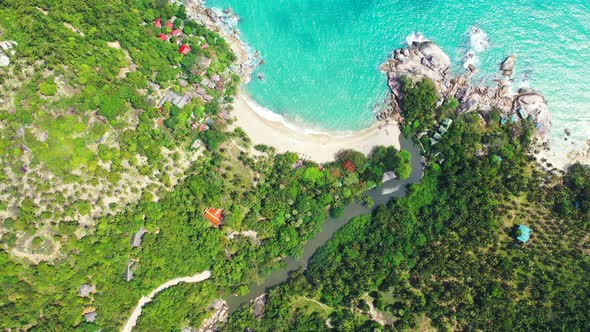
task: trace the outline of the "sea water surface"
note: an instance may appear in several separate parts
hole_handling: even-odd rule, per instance
[[[547,97],[553,117],[553,128],[550,136],[554,149],[566,151],[574,141],[580,143],[590,139],[590,0],[498,0],[494,1],[476,0],[322,0],[207,0],[206,6],[220,8],[232,8],[241,18],[238,25],[243,39],[252,49],[260,52],[266,63],[257,70],[264,74],[265,80],[253,79],[245,88],[258,103],[305,127],[333,131],[351,131],[366,127],[374,122],[374,105],[382,101],[386,92],[385,75],[379,71],[379,67],[394,49],[404,46],[407,37],[414,32],[420,32],[441,46],[452,58],[456,71],[461,70],[464,64],[463,59],[468,52],[474,52],[479,72],[474,78],[491,84],[497,75],[498,64],[509,54],[517,54],[518,60],[515,75],[515,86],[528,85],[540,91]],[[565,142],[564,128],[571,128],[572,136]],[[479,27],[484,33],[473,33],[473,27]]]

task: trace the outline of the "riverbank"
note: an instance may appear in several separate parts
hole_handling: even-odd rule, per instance
[[[235,124],[243,129],[252,140],[254,144],[264,144],[276,148],[278,152],[284,152],[291,151],[299,154],[307,159],[319,162],[325,162],[332,161],[338,152],[345,149],[355,149],[367,155],[375,147],[380,145],[400,147],[400,134],[399,126],[393,122],[378,123],[366,129],[345,134],[313,131],[297,126],[280,115],[264,108],[256,103],[243,89],[236,97],[233,114],[236,118]]]

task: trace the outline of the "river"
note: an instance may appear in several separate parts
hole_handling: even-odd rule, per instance
[[[412,156],[412,172],[410,177],[405,180],[392,180],[387,182],[380,187],[368,191],[367,193],[375,202],[374,208],[370,209],[358,202],[356,202],[347,206],[342,216],[338,218],[333,218],[329,217],[323,225],[318,233],[305,244],[302,257],[287,257],[283,259],[287,266],[271,272],[265,279],[263,283],[250,285],[248,294],[241,296],[230,296],[225,299],[229,307],[230,314],[242,305],[251,301],[263,293],[268,289],[284,282],[289,278],[289,274],[305,266],[316,250],[330,240],[333,234],[353,218],[365,214],[369,213],[381,205],[386,204],[392,197],[402,197],[406,195],[407,191],[407,185],[411,183],[418,183],[422,177],[423,167],[421,163],[421,157],[418,148],[408,139],[402,136],[400,139],[401,148],[410,152]],[[393,190],[392,192],[385,195],[381,193],[384,190],[388,191]]]

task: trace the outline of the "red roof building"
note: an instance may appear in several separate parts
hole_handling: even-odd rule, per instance
[[[171,30],[174,26],[172,22],[168,21],[166,23],[166,27],[171,28]]]
[[[201,46],[202,49],[206,49],[210,46],[207,44],[205,44]]]
[[[174,29],[176,30],[172,30],[171,35],[176,36],[180,36],[182,32],[180,29]]]
[[[159,39],[163,40],[161,41],[166,41],[168,40],[168,36],[165,34],[161,33],[159,36]]]
[[[155,19],[154,26],[157,28],[161,28],[162,26],[162,19],[160,18],[159,17],[156,21]]]
[[[191,49],[188,45],[184,44],[182,44],[179,49],[178,51],[180,54],[187,55],[191,50]]]
[[[210,222],[212,226],[217,228],[218,227],[222,224],[223,218],[223,210],[221,209],[211,208],[207,208],[204,212],[204,217]]]

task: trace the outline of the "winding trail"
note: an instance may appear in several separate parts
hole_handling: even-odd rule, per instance
[[[168,281],[164,283],[152,291],[148,296],[144,296],[141,298],[121,331],[124,332],[131,332],[137,321],[142,312],[143,306],[148,303],[152,301],[155,296],[160,292],[168,288],[176,285],[180,283],[197,283],[205,280],[211,278],[211,272],[207,270],[203,272],[192,276],[176,278]]]

